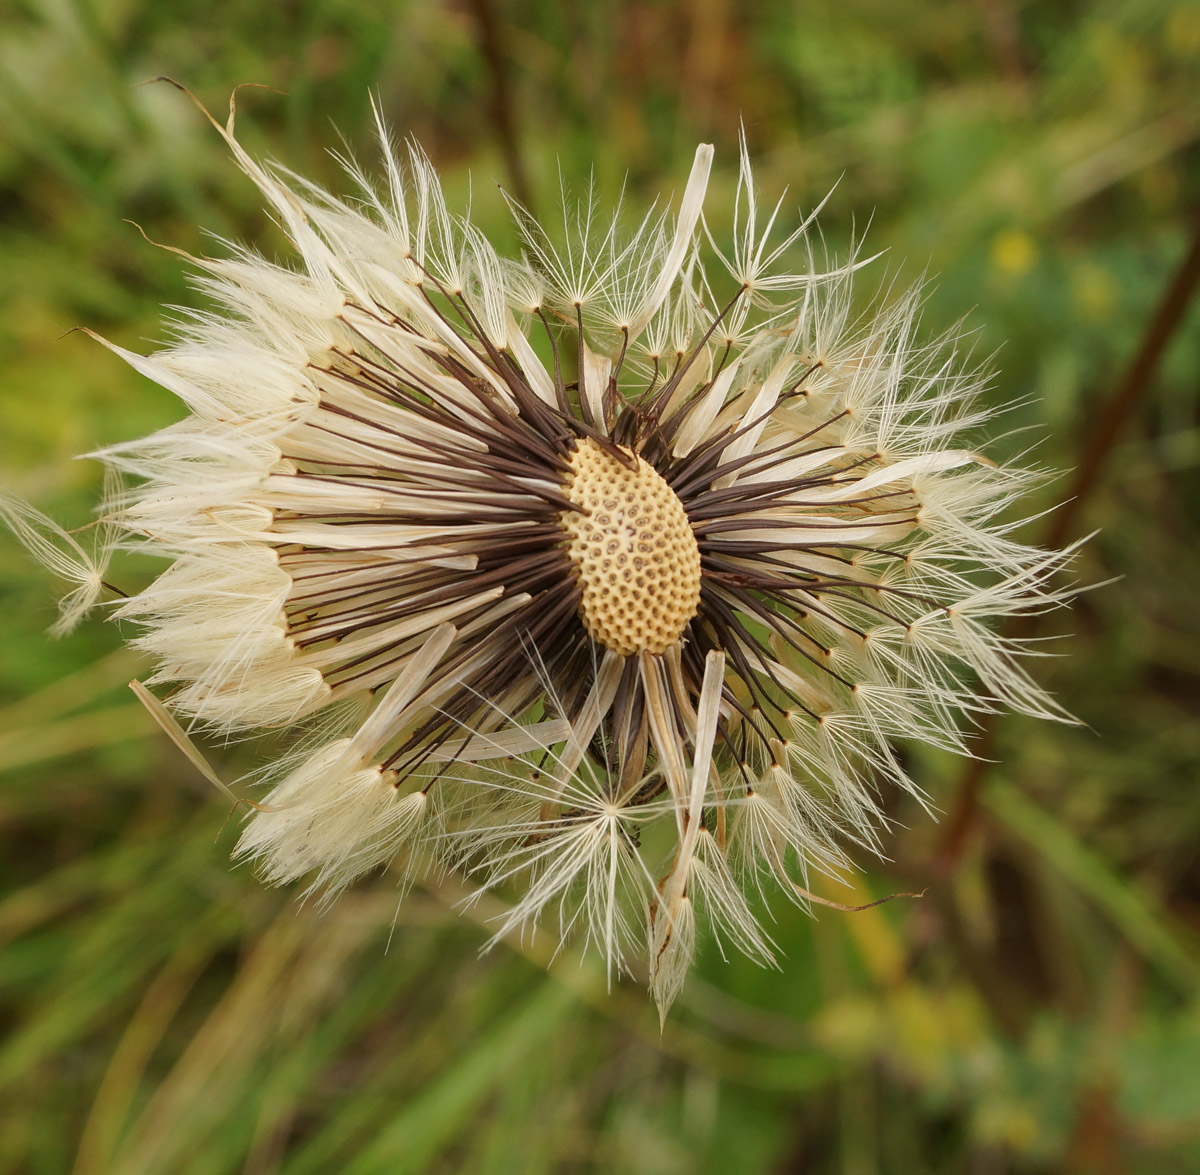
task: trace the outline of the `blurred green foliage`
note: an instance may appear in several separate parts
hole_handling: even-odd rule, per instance
[[[480,954],[490,907],[455,913],[466,889],[452,878],[397,905],[387,877],[360,887],[324,915],[226,865],[235,822],[137,708],[123,684],[141,668],[102,621],[51,644],[52,585],[0,534],[0,1171],[34,1175],[470,1172],[761,1172],[866,1175],[1050,1172],[1152,1175],[1200,1171],[1200,635],[1195,588],[1200,581],[1200,314],[1191,309],[1080,513],[1080,529],[1102,528],[1082,557],[1082,578],[1117,581],[1081,599],[1041,673],[1084,726],[1001,723],[981,796],[949,858],[945,830],[896,797],[888,863],[825,895],[845,903],[925,887],[927,896],[856,913],[776,911],[783,970],[767,972],[708,948],[662,1034],[644,992],[536,939]],[[998,349],[994,400],[1013,407],[999,451],[1029,450],[1047,468],[1073,468],[1186,247],[1200,188],[1200,6],[1193,1],[896,0],[601,0],[582,6],[550,0],[290,0],[173,5],[124,0],[0,0],[0,468],[3,482],[74,526],[88,520],[98,473],[71,456],[174,420],[178,407],[70,328],[84,325],[136,349],[166,333],[164,304],[195,304],[179,259],[141,238],[202,252],[214,234],[282,252],[283,243],[209,127],[181,93],[146,80],[169,73],[218,111],[237,84],[257,81],[281,92],[241,91],[238,131],[250,148],[345,191],[332,149],[372,156],[371,94],[397,133],[414,133],[488,232],[512,239],[497,183],[549,210],[564,176],[640,202],[681,183],[697,139],[719,147],[711,218],[732,198],[738,128],[744,125],[762,189],[808,209],[836,184],[822,227],[834,250],[869,225],[878,274],[931,275],[927,320],[938,329],[968,313],[982,354]],[[964,767],[918,746],[904,749],[939,809],[959,811]],[[233,746],[212,753],[229,778],[248,764]],[[1048,508],[1066,492],[1060,478],[1035,506]]]

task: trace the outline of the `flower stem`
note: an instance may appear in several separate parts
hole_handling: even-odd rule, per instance
[[[1064,505],[1054,513],[1044,544],[1048,549],[1061,548],[1077,529],[1077,523],[1096,488],[1115,447],[1132,415],[1151,390],[1156,372],[1200,285],[1200,205],[1192,213],[1190,244],[1149,321],[1135,354],[1099,412]],[[981,812],[981,796],[995,743],[997,714],[987,715],[976,745],[978,756],[965,764],[956,793],[957,799],[947,824],[935,864],[936,871],[946,877],[953,872],[969,842]],[[1006,636],[1028,636],[1039,618],[1026,615],[1008,626]]]

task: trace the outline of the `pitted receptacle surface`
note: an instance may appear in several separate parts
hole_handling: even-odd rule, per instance
[[[696,612],[700,601],[701,562],[698,545],[681,501],[653,466],[627,449],[619,457],[587,437],[579,441],[569,460],[570,471],[565,483],[565,496],[579,509],[560,513],[559,522],[568,537],[567,554],[579,573],[581,589],[580,615],[590,635],[601,645],[627,656],[643,651],[660,655],[677,642]]]

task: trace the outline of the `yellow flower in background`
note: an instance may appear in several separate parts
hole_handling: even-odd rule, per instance
[[[1002,272],[1019,277],[1029,272],[1037,262],[1038,252],[1036,242],[1029,234],[1021,230],[1006,230],[996,234],[992,241],[991,254],[992,264]]]
[[[1120,289],[1116,280],[1108,270],[1097,264],[1081,262],[1074,266],[1071,273],[1071,293],[1078,312],[1084,319],[1096,322],[1102,322],[1112,317],[1119,304]]]

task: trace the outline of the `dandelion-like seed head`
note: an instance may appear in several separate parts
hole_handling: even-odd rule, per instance
[[[841,869],[847,844],[876,848],[881,783],[916,791],[891,747],[897,737],[963,750],[956,717],[1005,705],[1044,717],[1062,714],[1019,666],[1020,649],[985,622],[1062,603],[1050,577],[1070,556],[1023,546],[996,517],[1028,487],[1029,475],[996,466],[960,439],[988,417],[975,400],[985,378],[962,361],[956,334],[920,341],[917,292],[897,293],[862,318],[851,313],[850,284],[862,261],[819,265],[801,227],[781,235],[782,203],[763,218],[744,148],[730,252],[701,216],[713,149],[701,146],[675,218],[656,213],[634,228],[599,227],[594,200],[567,211],[557,237],[516,208],[525,248],[522,259],[501,258],[471,221],[450,211],[426,156],[385,146],[382,190],[351,166],[363,196],[355,207],[245,154],[230,123],[219,130],[286,230],[299,262],[289,269],[243,249],[195,262],[214,308],[189,315],[172,345],[148,358],[111,348],[183,401],[190,414],[172,428],[101,454],[137,484],[110,502],[108,516],[131,542],[168,558],[168,570],[120,606],[175,716],[225,734],[296,725],[308,741],[282,764],[237,847],[274,883],[305,877],[328,894],[389,861],[406,881],[449,865],[519,893],[499,932],[550,921],[598,948],[616,971],[644,950],[652,989],[663,1012],[680,989],[702,924],[722,943],[769,962],[774,953],[745,896],[779,887],[794,898],[809,870]]]

